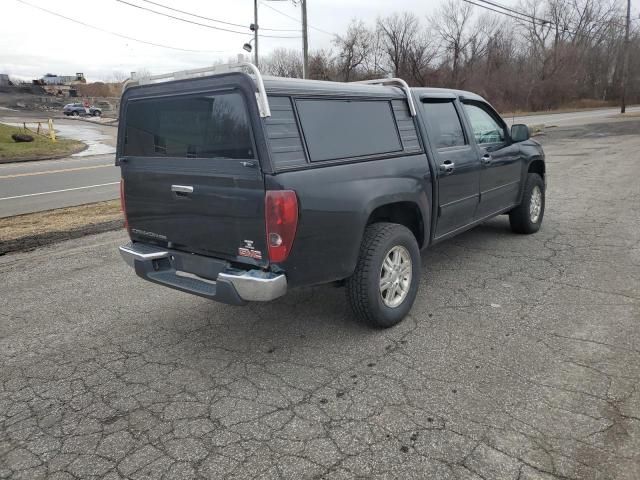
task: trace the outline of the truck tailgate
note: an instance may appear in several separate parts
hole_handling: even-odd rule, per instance
[[[127,101],[121,113],[121,128],[120,135],[124,135],[119,160],[122,172],[124,200],[128,225],[132,240],[157,244],[184,251],[257,265],[266,265],[267,257],[264,212],[265,187],[257,155],[246,98],[240,91],[228,88],[190,94],[133,97]]]

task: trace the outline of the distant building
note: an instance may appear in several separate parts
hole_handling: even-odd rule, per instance
[[[34,83],[45,85],[70,85],[76,83],[87,83],[83,73],[79,72],[74,76],[64,76],[48,73],[42,77],[39,81],[34,81]]]
[[[8,86],[10,85],[9,76],[6,74],[0,74],[0,86]]]

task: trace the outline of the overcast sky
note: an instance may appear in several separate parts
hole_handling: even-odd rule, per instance
[[[143,0],[124,0],[130,3],[207,24],[244,32],[239,34],[220,31],[189,24],[141,10],[114,0],[55,0],[24,0],[24,2],[99,28],[144,41],[192,51],[184,51],[153,46],[122,38],[84,26],[37,9],[16,0],[2,0],[2,29],[0,35],[0,72],[28,79],[37,78],[48,72],[68,76],[82,71],[90,81],[107,80],[117,71],[127,73],[145,68],[155,73],[205,66],[217,59],[228,60],[243,52],[242,45],[252,37],[248,27],[253,21],[253,0],[153,0],[154,2],[207,17],[247,26],[246,28],[215,23],[173,12]],[[342,33],[351,19],[356,17],[372,24],[378,16],[400,11],[411,11],[422,18],[431,13],[440,0],[308,0],[309,25],[328,32]],[[299,38],[268,38],[260,36],[260,54],[278,47],[301,48],[300,23],[273,11],[270,6],[295,18],[300,18],[300,8],[290,0],[273,1],[261,0],[259,7],[259,21],[262,35],[294,36]],[[310,27],[309,32],[311,49],[330,47],[332,36]],[[267,28],[295,31],[266,31]]]

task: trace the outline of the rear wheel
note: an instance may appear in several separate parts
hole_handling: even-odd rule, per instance
[[[79,117],[79,112],[77,111],[73,111],[73,116],[77,117],[78,115]]]
[[[358,261],[355,272],[346,282],[347,297],[352,310],[358,317],[374,327],[387,328],[399,323],[406,315],[414,303],[421,276],[421,264],[418,244],[412,232],[402,225],[390,223],[375,223],[367,227],[361,246]]]
[[[535,173],[529,173],[527,177],[522,201],[520,205],[512,210],[509,214],[510,225],[512,230],[517,233],[528,234],[537,232],[540,228],[544,216],[545,200],[545,193],[544,182],[541,176]]]

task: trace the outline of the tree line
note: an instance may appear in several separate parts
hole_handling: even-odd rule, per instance
[[[341,81],[353,81],[391,76],[404,78],[410,85],[455,88],[474,91],[488,99],[501,111],[533,111],[575,106],[597,106],[610,104],[620,99],[624,54],[625,12],[622,0],[522,0],[516,11],[522,14],[508,16],[478,8],[462,0],[445,0],[431,17],[421,17],[408,11],[378,18],[372,25],[354,18],[344,33],[335,37],[330,48],[310,52],[308,78]],[[296,50],[276,49],[260,60],[260,69],[272,75],[302,78],[302,54]],[[630,59],[627,92],[627,103],[640,103],[640,29],[637,22],[631,22]]]

